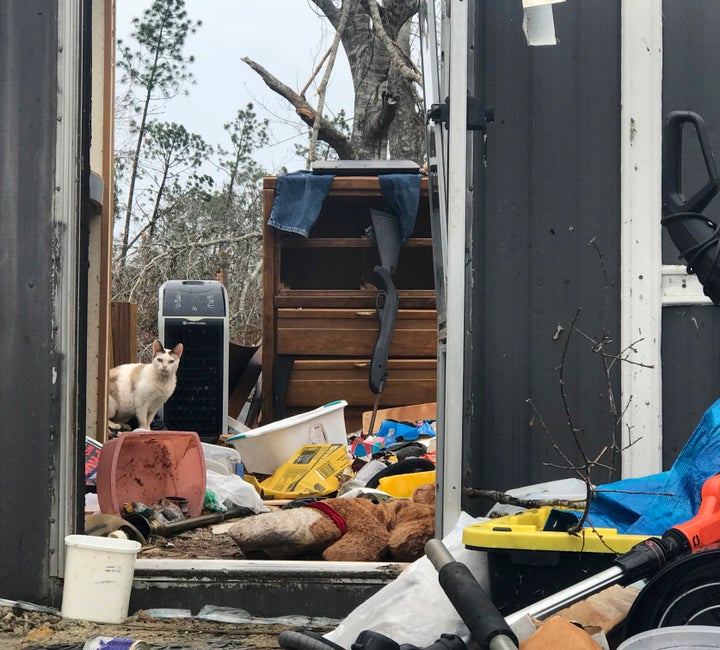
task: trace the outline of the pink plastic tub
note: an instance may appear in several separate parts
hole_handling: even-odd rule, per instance
[[[194,432],[162,431],[145,432],[126,432],[107,442],[102,447],[97,469],[97,490],[99,507],[102,513],[120,515],[123,504],[137,501],[149,506],[165,497],[171,496],[186,498],[188,503],[188,516],[193,517],[201,514],[206,488],[206,472],[204,455],[198,434]]]

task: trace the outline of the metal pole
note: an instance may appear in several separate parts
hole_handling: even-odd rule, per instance
[[[624,576],[624,570],[618,566],[614,566],[589,578],[545,598],[505,617],[506,621],[511,627],[527,616],[538,619],[543,619],[569,606],[621,581]]]
[[[461,493],[464,408],[465,324],[466,244],[466,222],[468,199],[467,176],[467,159],[468,138],[467,133],[468,43],[468,0],[453,0],[450,13],[449,74],[448,172],[447,277],[447,338],[445,351],[444,421],[442,425],[442,457],[438,459],[443,483],[441,528],[437,532],[444,537],[451,531],[461,513]]]
[[[441,586],[470,632],[471,639],[484,648],[491,650],[517,650],[516,638],[505,619],[492,602],[488,595],[472,574],[466,565],[455,560],[441,540],[432,539],[425,546],[426,555],[438,572],[439,581]]]

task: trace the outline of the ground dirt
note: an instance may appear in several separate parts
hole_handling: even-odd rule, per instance
[[[273,649],[280,648],[277,638],[281,631],[288,629],[300,629],[323,633],[333,628],[320,626],[309,628],[305,624],[296,628],[272,623],[227,623],[196,619],[165,619],[153,618],[141,610],[121,625],[110,625],[65,619],[57,614],[29,611],[20,607],[0,606],[0,650],[81,650],[87,640],[97,636],[130,638],[145,641],[154,650],[218,650]],[[168,537],[152,537],[137,555],[139,559],[165,558],[170,559],[243,559],[243,555],[226,532],[212,532],[222,530],[234,522],[225,522],[218,527],[208,526],[187,531]]]
[[[229,535],[225,532],[221,532],[240,520],[235,519],[215,526],[207,526],[182,532],[169,537],[162,537],[152,536],[138,554],[138,559],[215,559],[238,560],[245,559],[243,554]]]
[[[145,641],[151,648],[179,650],[210,650],[273,649],[280,648],[278,637],[281,631],[293,628],[286,625],[264,624],[235,624],[193,619],[156,619],[139,612],[121,625],[109,625],[65,619],[58,615],[26,611],[11,607],[0,607],[0,649],[5,650],[81,650],[86,641],[98,636],[109,637],[122,637]],[[318,633],[326,633],[330,628],[319,627],[312,630]]]

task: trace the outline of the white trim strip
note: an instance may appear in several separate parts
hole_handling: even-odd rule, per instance
[[[57,115],[54,210],[51,218],[55,239],[53,243],[54,307],[55,330],[53,345],[57,365],[52,370],[53,381],[60,381],[60,416],[59,429],[51,434],[59,437],[59,455],[54,461],[56,474],[53,480],[55,490],[52,508],[49,569],[50,576],[62,576],[65,552],[64,537],[74,530],[77,507],[76,451],[75,436],[77,425],[77,382],[73,380],[77,375],[77,300],[79,215],[80,180],[79,176],[81,155],[79,148],[80,134],[81,54],[82,10],[76,3],[69,0],[62,0],[58,2]]]
[[[662,131],[662,3],[655,0],[623,0],[621,10],[621,345],[627,359],[653,368],[627,363],[621,363],[622,408],[629,404],[623,422],[622,476],[627,478],[651,474],[662,469],[661,307],[661,153]]]
[[[456,524],[461,511],[462,456],[463,440],[465,328],[466,250],[466,224],[468,199],[467,176],[468,154],[467,114],[468,36],[468,0],[453,0],[450,16],[449,88],[448,165],[447,292],[447,340],[445,348],[444,420],[442,428],[442,458],[437,459],[442,465],[439,476],[443,486],[438,534],[444,538]]]

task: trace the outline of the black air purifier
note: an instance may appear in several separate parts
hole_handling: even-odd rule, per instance
[[[159,289],[159,303],[158,328],[160,339],[165,346],[169,348],[181,342],[184,348],[178,369],[176,390],[160,411],[168,430],[195,431],[202,441],[214,443],[227,431],[229,331],[227,296],[224,286],[219,281],[199,280],[168,280]]]

